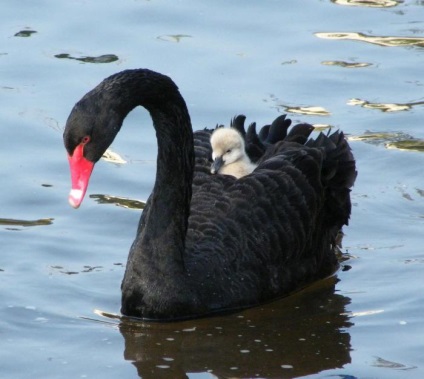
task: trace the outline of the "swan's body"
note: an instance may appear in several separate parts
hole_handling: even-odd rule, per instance
[[[220,127],[213,132],[210,139],[212,150],[212,158],[213,162],[211,168],[211,173],[214,174],[218,173],[219,174],[231,175],[238,178],[248,175],[256,168],[256,165],[252,163],[246,153],[244,140],[241,134],[234,128],[224,128]]]
[[[339,132],[308,140],[305,145],[284,141],[268,146],[253,173],[237,180],[231,176],[210,174],[211,156],[210,137],[211,131],[205,130],[193,134],[189,115],[185,103],[176,86],[170,78],[154,72],[140,69],[123,71],[106,79],[81,99],[71,111],[64,133],[64,142],[69,156],[72,178],[71,204],[77,208],[82,201],[94,163],[98,161],[114,139],[128,113],[140,104],[150,112],[156,132],[158,143],[157,173],[153,191],[142,214],[134,243],[131,248],[122,287],[122,313],[126,315],[159,320],[178,319],[249,307],[280,297],[313,281],[332,274],[337,267],[335,245],[337,233],[348,220],[351,208],[349,192],[356,176],[354,160],[343,134]]]

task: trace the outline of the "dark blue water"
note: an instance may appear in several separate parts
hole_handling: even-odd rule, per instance
[[[223,2],[191,1],[44,1],[38,2],[5,0],[0,11],[0,171],[1,179],[0,244],[0,376],[11,378],[228,378],[292,378],[423,378],[424,305],[422,300],[424,259],[423,101],[424,11],[422,1],[347,1],[307,0]],[[236,114],[245,113],[249,122],[267,123],[281,113],[288,113],[293,120],[340,128],[349,135],[360,173],[352,194],[354,206],[350,225],[345,231],[343,250],[349,257],[337,275],[283,300],[230,316],[168,324],[120,322],[101,312],[119,313],[121,281],[128,252],[141,211],[131,200],[147,200],[155,176],[156,140],[148,114],[140,108],[130,114],[112,148],[126,163],[98,162],[85,202],[77,212],[66,203],[70,185],[68,164],[62,142],[62,130],[73,104],[105,77],[122,69],[146,67],[172,76],[188,104],[195,129],[227,122]]]

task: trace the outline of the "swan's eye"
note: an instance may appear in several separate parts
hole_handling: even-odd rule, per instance
[[[81,141],[81,144],[85,144],[84,145],[90,141],[90,136],[84,136]]]
[[[225,152],[227,153],[231,153],[231,151],[233,150],[229,149]]]

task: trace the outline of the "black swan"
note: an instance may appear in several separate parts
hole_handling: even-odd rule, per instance
[[[74,106],[68,118],[64,132],[64,141],[71,169],[72,189],[69,198],[71,205],[77,209],[85,194],[92,168],[115,138],[127,114],[139,104],[147,109],[152,118],[158,141],[157,172],[154,187],[141,217],[136,236],[131,248],[122,285],[122,311],[124,315],[157,320],[172,320],[198,317],[250,307],[288,294],[314,281],[334,273],[338,265],[335,253],[337,233],[348,221],[351,212],[350,191],[356,177],[355,161],[343,133],[338,131],[328,135],[320,133],[316,139],[309,139],[303,143],[284,141],[268,144],[253,173],[239,179],[224,175],[210,175],[211,160],[210,129],[193,133],[189,114],[184,100],[174,82],[167,76],[145,69],[124,70],[109,77],[88,93]]]
[[[211,173],[214,174],[218,173],[219,174],[231,175],[237,178],[250,174],[256,167],[256,165],[252,163],[245,149],[245,144],[243,136],[234,128],[225,128],[221,127],[216,129],[212,134],[210,140],[212,151],[212,156],[213,162],[211,168]]]

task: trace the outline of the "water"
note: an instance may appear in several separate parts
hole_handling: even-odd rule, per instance
[[[347,1],[307,0],[223,2],[191,1],[72,1],[5,1],[0,16],[1,177],[0,252],[0,293],[1,377],[14,378],[132,378],[297,377],[320,378],[423,378],[423,281],[424,183],[422,169],[424,143],[422,73],[424,26],[424,9],[422,1]],[[121,322],[103,312],[119,313],[120,283],[140,212],[116,197],[145,201],[152,187],[155,173],[156,140],[148,115],[140,108],[131,113],[112,149],[128,163],[123,164],[101,161],[96,167],[85,202],[77,212],[67,204],[70,179],[61,133],[72,106],[82,95],[107,76],[124,68],[147,67],[173,77],[187,101],[195,129],[227,122],[237,113],[245,113],[249,120],[264,124],[286,111],[292,119],[342,128],[350,137],[360,173],[352,194],[354,206],[350,226],[346,228],[343,249],[350,256],[336,276],[280,301],[232,315],[180,323],[160,324]]]

